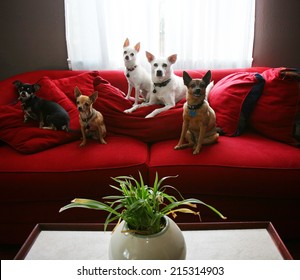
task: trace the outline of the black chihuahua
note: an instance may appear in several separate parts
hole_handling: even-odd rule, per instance
[[[29,118],[35,120],[39,122],[39,127],[45,129],[62,130],[69,131],[70,118],[68,114],[64,108],[55,102],[43,99],[36,96],[35,93],[42,87],[38,84],[33,84],[23,83],[17,80],[13,82],[13,83],[17,89],[19,95],[19,99],[21,103],[21,106],[24,112],[24,122],[28,122]]]

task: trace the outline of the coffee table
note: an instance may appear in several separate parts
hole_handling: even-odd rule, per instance
[[[218,223],[182,223],[178,224],[182,230],[185,238],[187,249],[187,259],[202,260],[214,260],[221,259],[236,260],[240,259],[245,260],[265,260],[292,259],[292,257],[277,233],[271,222],[222,222]],[[24,244],[14,259],[20,259],[69,260],[78,259],[83,260],[108,259],[108,249],[111,232],[109,231],[103,232],[103,224],[48,224],[37,224]]]

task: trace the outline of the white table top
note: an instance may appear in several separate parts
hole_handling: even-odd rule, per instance
[[[266,228],[255,228],[253,229],[229,229],[207,230],[193,230],[183,231],[187,249],[187,255],[186,259],[195,260],[226,260],[249,260],[253,259],[258,260],[275,260],[284,259]],[[111,232],[95,231],[57,230],[41,230],[25,258],[25,259],[68,260],[87,260],[108,259],[108,249]]]

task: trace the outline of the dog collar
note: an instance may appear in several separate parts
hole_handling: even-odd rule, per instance
[[[135,70],[136,69],[138,65],[133,66],[135,67],[130,68],[126,68],[128,72],[129,71],[130,72]]]
[[[80,115],[81,120],[86,123],[86,128],[88,128],[87,125],[88,127],[88,122],[93,118],[95,113],[94,110],[93,108],[93,110],[90,116],[89,116],[85,118],[82,118]]]
[[[196,115],[196,110],[200,109],[204,102],[194,105],[191,105],[187,104],[187,106],[189,110],[189,116],[191,117],[195,117]]]
[[[159,83],[154,83],[154,88],[153,93],[154,93],[158,92],[156,91],[156,87],[163,87],[167,85],[171,80],[171,78],[169,78],[169,79],[163,82]]]
[[[138,65],[133,66],[135,67],[130,68],[126,68],[127,72],[130,72],[134,71],[137,67]],[[129,73],[128,73],[126,75],[129,79],[130,75]]]
[[[204,102],[194,105],[191,105],[187,104],[188,109],[190,110],[194,110],[194,111],[198,109],[202,106]]]

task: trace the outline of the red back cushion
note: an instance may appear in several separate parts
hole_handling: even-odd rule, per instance
[[[273,139],[290,144],[291,145],[299,146],[300,142],[300,73],[297,69],[281,68],[273,68],[263,72],[262,74],[266,82],[263,93],[254,110],[251,117],[251,124],[253,128],[262,134]]]
[[[147,107],[143,107],[138,109],[132,113],[128,114],[124,113],[124,110],[132,107],[132,101],[125,99],[125,94],[118,89],[114,87],[108,82],[100,77],[97,77],[94,82],[95,90],[99,92],[99,96],[94,105],[95,109],[99,110],[104,116],[105,123],[108,131],[110,133],[129,136],[133,137],[145,142],[155,142],[170,139],[179,138],[182,124],[182,119],[183,105],[185,101],[184,99],[177,103],[175,107],[161,113],[153,118],[149,118],[145,119],[145,116],[152,112],[155,109],[160,107],[160,105],[152,105]]]
[[[83,95],[89,95],[93,93],[94,89],[93,82],[95,78],[99,75],[99,71],[92,71],[90,72],[85,72],[81,74],[69,77],[62,78],[58,79],[54,79],[52,80],[54,84],[64,92],[74,103],[75,105],[75,100],[74,89],[77,85],[80,89]]]
[[[182,124],[182,118],[183,106],[185,99],[177,103],[175,107],[154,117],[154,118],[145,119],[145,116],[150,113],[155,109],[160,107],[160,105],[152,105],[147,107],[143,107],[130,114],[124,113],[124,110],[131,108],[133,104],[133,102],[125,98],[125,94],[119,89],[110,84],[109,82],[101,77],[97,71],[85,73],[75,76],[54,80],[52,81],[75,103],[74,89],[77,85],[84,95],[91,95],[94,91],[98,91],[98,98],[94,104],[94,108],[102,113],[108,134],[123,135],[133,137],[144,142],[154,142],[169,139],[179,138]]]
[[[217,124],[227,136],[237,136],[244,132],[250,115],[257,101],[263,92],[264,81],[261,75],[257,73],[240,72],[229,75],[225,77],[215,84],[209,95],[209,102],[216,114],[216,120]]]
[[[62,106],[68,113],[70,117],[70,128],[77,131],[72,132],[58,131],[41,129],[38,122],[31,120],[27,123],[23,122],[24,118],[24,114],[19,102],[13,105],[1,105],[0,108],[1,112],[0,117],[0,139],[5,142],[18,151],[24,153],[35,153],[55,146],[61,144],[69,142],[80,138],[79,129],[78,115],[76,107],[54,83],[47,77],[40,79],[38,83],[41,85],[41,89],[35,94],[39,97],[56,102]]]

